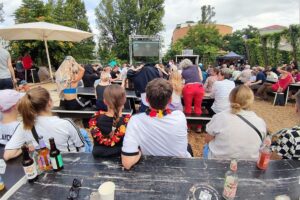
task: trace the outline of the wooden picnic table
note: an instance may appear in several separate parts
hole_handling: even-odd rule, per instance
[[[229,169],[230,160],[207,160],[196,158],[159,157],[143,156],[140,162],[129,171],[123,171],[119,158],[94,158],[91,154],[81,153],[73,153],[71,154],[63,154],[64,170],[56,173],[52,172],[47,172],[41,175],[36,183],[32,184],[27,183],[23,185],[9,198],[13,200],[26,199],[67,199],[74,177],[82,181],[82,186],[80,190],[78,199],[88,199],[92,192],[96,192],[99,186],[104,182],[108,181],[112,181],[116,184],[115,199],[129,200],[138,199],[158,199],[162,200],[169,199],[175,200],[192,199],[199,199],[200,193],[210,193],[213,199],[223,199],[221,196],[223,189],[225,172]],[[292,200],[299,199],[300,193],[299,185],[300,165],[300,161],[287,160],[271,161],[268,169],[264,171],[257,169],[255,161],[248,161],[242,160],[238,162],[238,171],[239,181],[236,198],[234,199],[249,200],[269,200],[273,199],[278,195],[288,195]]]

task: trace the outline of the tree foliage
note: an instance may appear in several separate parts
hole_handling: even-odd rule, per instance
[[[211,24],[216,22],[212,20],[214,19],[212,18],[214,18],[216,13],[215,13],[214,9],[216,9],[210,5],[205,5],[201,7],[201,20],[199,22],[202,24]]]
[[[212,25],[208,25],[198,24],[190,29],[187,35],[183,38],[177,41],[176,42],[176,43],[172,45],[170,50],[166,53],[166,58],[174,58],[176,54],[181,54],[182,49],[193,49],[195,55],[199,55],[200,56],[200,60],[206,64],[214,62],[215,59],[221,49],[222,45],[222,38],[217,29]]]
[[[102,60],[107,60],[113,57],[117,57],[126,61],[129,57],[129,35],[133,34],[138,35],[153,35],[157,34],[163,29],[162,18],[164,15],[164,8],[163,6],[164,0],[101,0],[96,10],[97,26],[100,31],[99,42],[99,54]]]
[[[46,4],[41,0],[22,0],[22,4],[14,13],[16,23],[22,23],[42,21],[58,24],[90,32],[89,24],[84,3],[82,0],[49,0]],[[93,52],[95,45],[92,38],[91,38],[78,43],[58,41],[49,41],[48,44],[50,54],[50,58],[53,66],[58,67],[66,55],[71,55],[78,60],[87,59],[93,59]],[[42,41],[11,41],[12,52],[12,56],[16,58],[23,55],[25,52],[29,51],[34,61],[39,65],[47,65],[47,61],[44,44]]]
[[[0,21],[1,23],[4,22],[4,16],[3,3],[0,3]]]

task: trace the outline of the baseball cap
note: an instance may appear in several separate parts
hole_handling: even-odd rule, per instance
[[[3,112],[8,110],[12,107],[17,104],[17,103],[25,94],[26,93],[21,93],[14,90],[8,89],[4,89],[6,90],[0,90],[0,112]]]

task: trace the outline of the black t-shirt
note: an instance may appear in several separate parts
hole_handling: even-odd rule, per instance
[[[96,87],[97,101],[102,101],[103,103],[103,97],[104,91],[107,86],[97,85]]]
[[[259,72],[256,76],[256,81],[262,80],[260,81],[263,81],[259,84],[261,85],[266,81],[266,77],[264,73],[263,72]]]
[[[98,143],[94,137],[93,136],[94,141],[94,145],[92,153],[93,153],[93,156],[97,157],[101,157],[120,156],[121,154],[121,150],[123,142],[123,138],[122,136],[121,140],[112,147],[110,146],[106,146]],[[107,135],[111,133],[112,129],[113,122],[113,118],[105,115],[102,115],[97,118],[97,126],[100,130],[103,135]],[[125,125],[124,118],[122,117],[120,117],[119,121],[116,127],[118,129],[121,125]]]

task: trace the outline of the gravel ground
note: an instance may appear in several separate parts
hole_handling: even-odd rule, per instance
[[[255,98],[255,102],[252,108],[257,114],[259,116],[264,119],[270,132],[273,133],[281,129],[294,126],[299,123],[299,117],[295,111],[294,107],[294,103],[290,103],[286,106],[273,106],[271,101],[266,102]],[[202,157],[202,150],[204,143],[204,133],[198,134],[194,132],[190,132],[188,138],[189,136],[189,142],[191,145],[194,152],[194,156],[198,157]],[[47,84],[37,84],[30,87],[35,87],[40,86],[44,87],[50,91],[53,100],[55,106],[59,104],[59,100],[58,96],[56,92],[56,87],[54,83]]]

